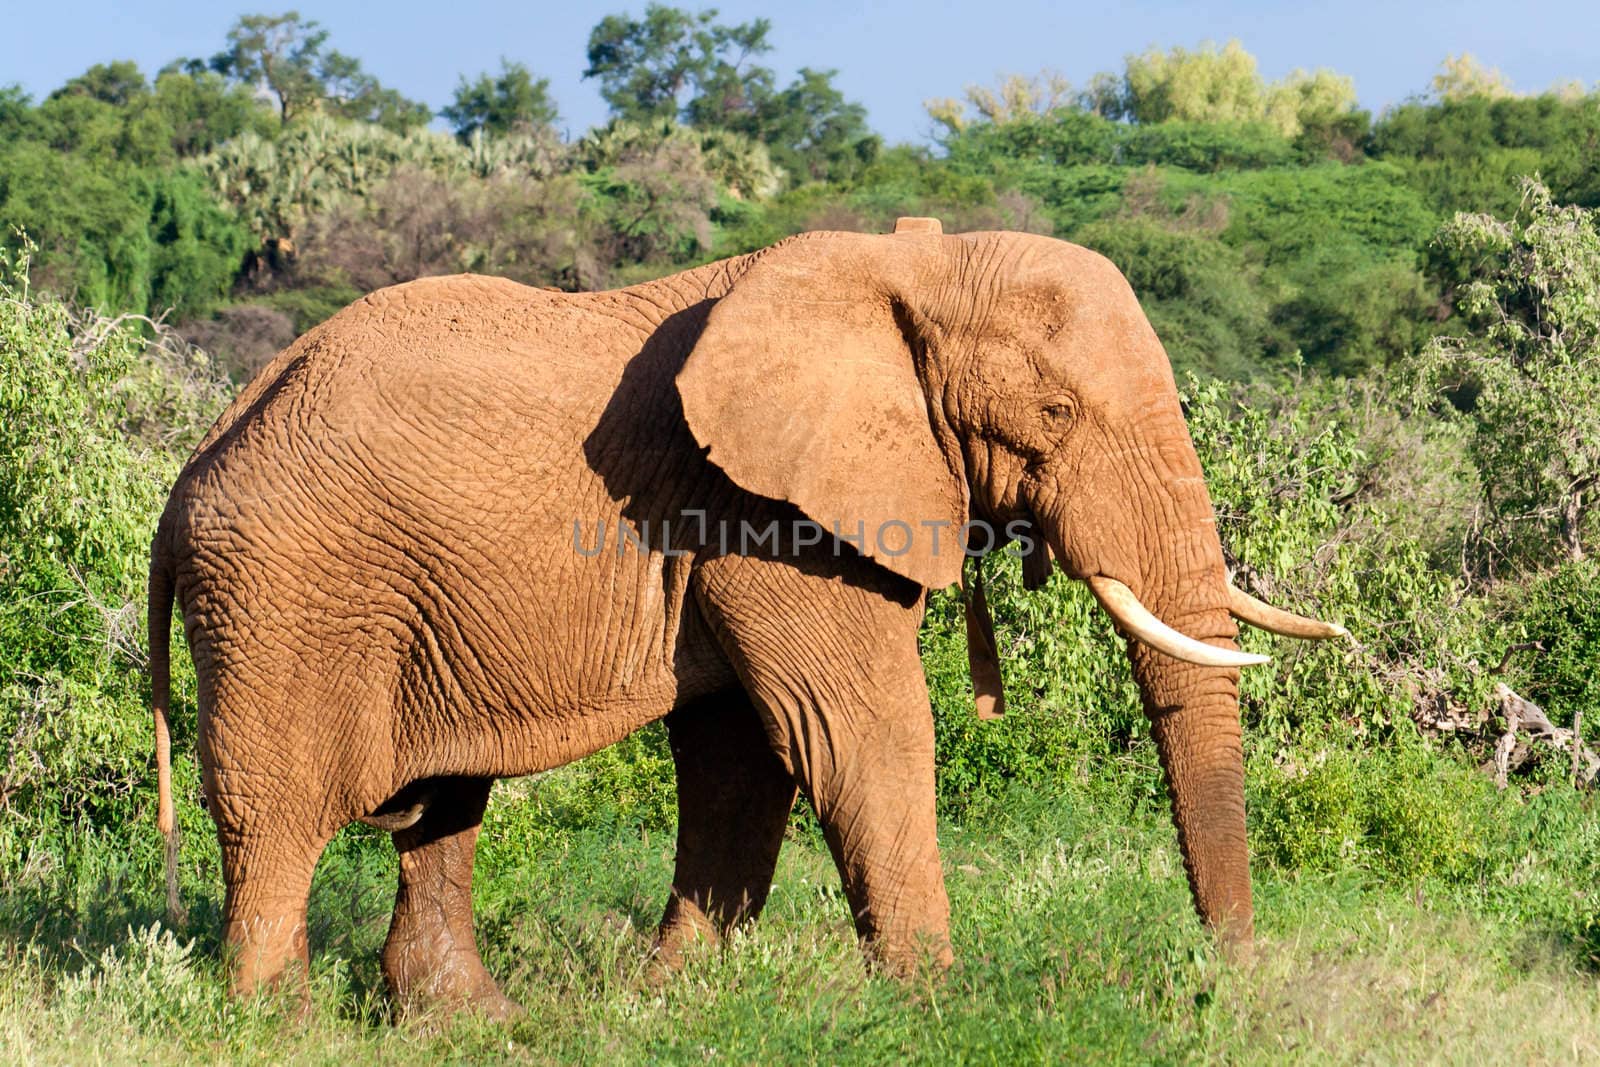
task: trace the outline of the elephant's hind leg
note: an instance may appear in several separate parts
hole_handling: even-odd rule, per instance
[[[427,806],[417,823],[392,835],[399,857],[399,888],[390,929],[382,954],[382,969],[395,1006],[402,1014],[433,1008],[470,1008],[495,1019],[520,1014],[521,1008],[503,995],[482,963],[475,941],[471,892],[476,842],[493,779],[486,778],[437,779],[430,786]]]
[[[281,729],[270,735],[259,723],[293,721],[293,713],[238,694],[244,690],[231,676],[215,681],[202,672],[199,748],[208,807],[215,823],[226,890],[223,913],[224,954],[232,994],[241,996],[288,984],[308,996],[305,980],[308,967],[307,906],[314,869],[334,829],[314,817],[329,807],[327,785],[305,758],[309,745],[293,745],[293,731]]]
[[[261,820],[261,825],[241,831],[232,827],[218,828],[226,887],[224,907],[224,953],[230,976],[230,992],[238,997],[282,986],[286,980],[304,996],[310,995],[305,980],[308,971],[307,906],[313,872],[324,843],[300,841],[287,831],[288,821]]]
[[[674,712],[666,720],[677,777],[679,822],[675,876],[657,938],[658,959],[671,968],[680,965],[685,949],[698,938],[713,942],[733,925],[758,916],[768,894],[786,823],[797,791],[795,783],[772,748],[755,709],[743,692],[730,690]]]

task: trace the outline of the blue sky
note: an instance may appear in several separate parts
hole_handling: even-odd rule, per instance
[[[957,96],[968,83],[994,84],[1003,73],[1055,69],[1080,84],[1097,70],[1120,69],[1123,55],[1149,47],[1239,38],[1271,79],[1298,67],[1325,66],[1354,77],[1363,104],[1376,110],[1424,90],[1444,55],[1468,51],[1504,72],[1518,89],[1540,89],[1560,80],[1600,81],[1600,9],[1593,0],[1486,0],[1292,3],[1228,2],[1051,3],[1046,0],[991,0],[982,4],[931,0],[826,0],[778,5],[726,0],[720,3],[678,3],[692,9],[715,5],[728,22],[769,16],[775,51],[764,60],[785,80],[800,66],[835,68],[847,95],[866,104],[872,126],[893,140],[923,140],[931,128],[921,104],[930,97]],[[447,102],[460,74],[496,68],[501,55],[523,62],[550,81],[567,129],[577,132],[605,118],[594,83],[581,80],[588,31],[606,12],[643,10],[643,2],[570,3],[394,0],[298,0],[297,9],[331,31],[330,45],[357,57],[385,83],[436,108]],[[96,62],[132,58],[151,73],[174,57],[213,55],[238,13],[283,10],[295,3],[230,5],[209,0],[57,0],[0,0],[0,84],[19,83],[38,98]]]

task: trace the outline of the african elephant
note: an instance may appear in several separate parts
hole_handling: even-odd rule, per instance
[[[479,960],[469,896],[476,838],[492,781],[563,765],[664,717],[678,778],[680,821],[675,873],[657,939],[663,960],[761,910],[798,785],[815,806],[868,956],[895,970],[949,961],[948,908],[935,837],[933,722],[916,640],[927,592],[959,581],[964,556],[1013,539],[1027,548],[1030,584],[1059,568],[1088,584],[1122,629],[1171,788],[1174,818],[1197,911],[1225,940],[1247,944],[1252,932],[1237,684],[1236,617],[1302,636],[1331,636],[1338,628],[1277,612],[1229,587],[1212,511],[1164,351],[1127,282],[1105,258],[1062,241],[1018,233],[941,234],[933,220],[909,220],[892,234],[815,233],[629,289],[570,295],[472,275],[423,279],[370,294],[297,340],[243,390],[196,450],[174,487],[153,541],[149,610],[162,827],[171,838],[168,643],[175,597],[198,674],[198,751],[226,880],[224,928],[233,991],[251,991],[307,959],[305,915],[314,864],[336,830],[359,819],[393,831],[400,887],[381,965],[396,1001],[513,1010]],[[996,697],[992,637],[981,605],[969,621],[980,699]]]

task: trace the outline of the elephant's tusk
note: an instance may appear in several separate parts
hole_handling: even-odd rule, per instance
[[[1269,662],[1269,657],[1218,648],[1183,634],[1157,619],[1124,583],[1105,576],[1093,576],[1086,580],[1097,601],[1128,635],[1173,658],[1198,665],[1217,667],[1243,667]]]
[[[1323,640],[1350,635],[1342,625],[1301,616],[1270,605],[1229,584],[1229,611],[1238,621],[1284,636],[1306,640]]]

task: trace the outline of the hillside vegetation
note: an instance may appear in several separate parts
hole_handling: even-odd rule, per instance
[[[822,68],[781,76],[760,64],[770,27],[658,6],[596,25],[587,60],[615,117],[601,128],[567,132],[545,82],[517,62],[466,78],[439,114],[384,87],[298,15],[243,17],[211,60],[177,60],[150,79],[129,62],[95,66],[40,101],[0,88],[0,1050],[15,1061],[469,1060],[771,1062],[1560,1060],[1600,1056],[1600,826],[1593,789],[1600,692],[1600,94],[1568,86],[1526,96],[1468,58],[1447,61],[1428,92],[1375,117],[1359,109],[1349,80],[1323,70],[1267,84],[1238,45],[1150,51],[1075,86],[1047,74],[928,103],[935,145],[886,145]],[[1274,663],[1245,673],[1242,694],[1260,946],[1252,962],[1224,963],[1192,917],[1153,745],[1115,632],[1086,592],[1062,577],[1027,595],[1012,557],[986,563],[1010,711],[995,723],[974,716],[959,600],[936,594],[922,636],[938,734],[939,800],[959,966],[947,980],[906,987],[863,971],[828,854],[808,813],[796,811],[769,912],[756,928],[662,983],[644,963],[669,876],[675,814],[670,757],[657,727],[561,771],[496,786],[480,852],[477,893],[485,960],[531,1015],[512,1027],[388,1028],[376,958],[393,898],[394,853],[377,831],[347,829],[325,856],[312,899],[313,1009],[301,1020],[273,1001],[234,1005],[221,992],[218,853],[198,797],[193,668],[176,662],[175,753],[187,928],[164,929],[142,605],[147,544],[171,478],[232,392],[277,349],[363,291],[421,276],[469,269],[572,290],[626,284],[819,228],[885,230],[898,215],[937,215],[949,231],[1004,227],[1053,234],[1102,251],[1127,273],[1172,356],[1237,581],[1270,601],[1345,622],[1349,644],[1300,645],[1250,630],[1243,641]]]

